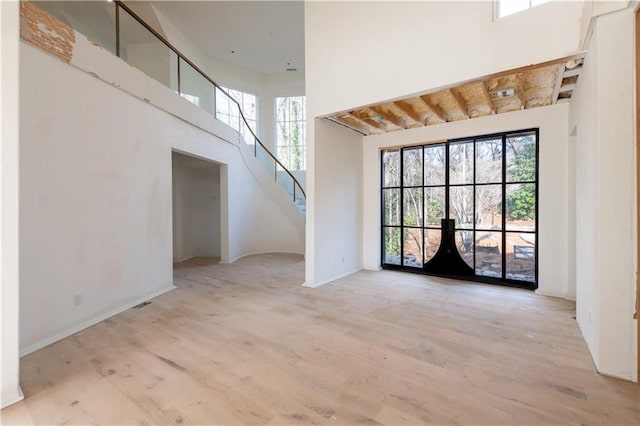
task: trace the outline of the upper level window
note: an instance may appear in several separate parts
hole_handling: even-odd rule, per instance
[[[305,96],[297,97],[276,97],[276,134],[277,156],[280,161],[290,170],[306,170],[306,132],[305,109]]]
[[[216,88],[216,118],[238,131],[244,138],[247,143],[254,144],[254,139],[240,115],[237,105],[225,94],[221,90]],[[257,136],[257,100],[255,95],[223,87],[222,89],[240,104],[243,113],[249,125],[253,131]]]
[[[534,7],[552,0],[495,0],[495,18],[497,19]]]

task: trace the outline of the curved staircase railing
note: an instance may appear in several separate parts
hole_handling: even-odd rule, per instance
[[[218,84],[141,18],[127,6],[120,1],[115,0],[116,42],[116,55],[121,57],[121,52],[120,43],[121,39],[120,26],[120,11],[123,10],[128,14],[168,48],[176,54],[177,58],[177,78],[178,94],[182,95],[181,89],[180,62],[183,61],[191,67],[213,86],[213,115],[216,116],[215,97],[217,93],[221,93],[236,105],[240,118],[244,124],[244,129],[248,130],[253,139],[254,151],[254,156],[258,159],[259,149],[268,161],[260,161],[266,168],[272,163],[274,180],[291,196],[293,201],[304,215],[306,208],[306,194],[299,181],[265,145],[259,139],[249,124],[242,110],[240,103]],[[239,123],[239,127],[234,129],[243,134],[242,123]]]
[[[294,175],[260,140],[246,118],[241,105],[226,89],[218,84],[131,9],[120,0],[106,3],[100,2],[90,2],[76,15],[63,6],[52,15],[68,21],[72,21],[70,25],[80,32],[82,28],[90,33],[104,37],[115,20],[115,47],[111,34],[100,44],[125,61],[171,89],[184,98],[210,113],[236,130],[249,146],[253,144],[253,154],[274,178],[275,182],[286,191],[304,216],[306,215],[306,194],[298,179]],[[218,117],[216,96],[225,96],[230,102],[227,111],[221,111]],[[34,3],[46,9],[47,2],[35,1]],[[170,50],[157,51],[163,45]]]

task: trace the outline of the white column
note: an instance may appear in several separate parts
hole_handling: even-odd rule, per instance
[[[0,56],[2,60],[0,71],[0,125],[1,145],[0,152],[1,174],[0,197],[1,202],[0,215],[0,271],[1,280],[0,291],[1,349],[0,354],[1,404],[2,408],[21,400],[23,396],[19,386],[19,271],[18,252],[19,246],[18,223],[18,146],[19,141],[18,130],[18,101],[19,97],[18,80],[19,56],[19,1],[1,1],[0,6]]]

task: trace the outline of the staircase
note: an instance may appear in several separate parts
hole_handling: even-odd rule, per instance
[[[302,215],[306,217],[306,194],[299,181],[260,140],[249,124],[238,101],[176,48],[172,44],[121,1],[110,2],[89,2],[81,8],[76,6],[83,2],[54,2],[33,2],[52,15],[73,27],[79,32],[95,30],[98,43],[103,47],[197,106],[209,112],[216,118],[216,97],[221,95],[229,99],[231,108],[227,113],[232,116],[239,117],[238,123],[227,124],[238,133],[240,143],[246,144],[258,161],[281,188],[287,193]],[[150,66],[131,58],[130,46],[123,44],[120,40],[126,40],[134,32],[137,39],[143,40],[148,52],[159,51],[162,61],[156,61]],[[197,85],[198,96],[193,96],[193,85]],[[190,93],[181,89],[191,85]],[[169,65],[158,67],[158,62],[165,63]],[[103,35],[114,30],[107,38]],[[127,31],[120,31],[122,26]],[[89,36],[95,34],[83,34]]]

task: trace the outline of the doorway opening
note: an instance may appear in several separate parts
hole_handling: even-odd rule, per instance
[[[196,258],[209,263],[217,263],[221,257],[221,165],[174,152],[172,152],[172,201],[173,223],[173,263],[178,263]]]
[[[384,268],[535,289],[537,285],[538,129],[524,130],[385,150],[381,152],[382,262]]]

